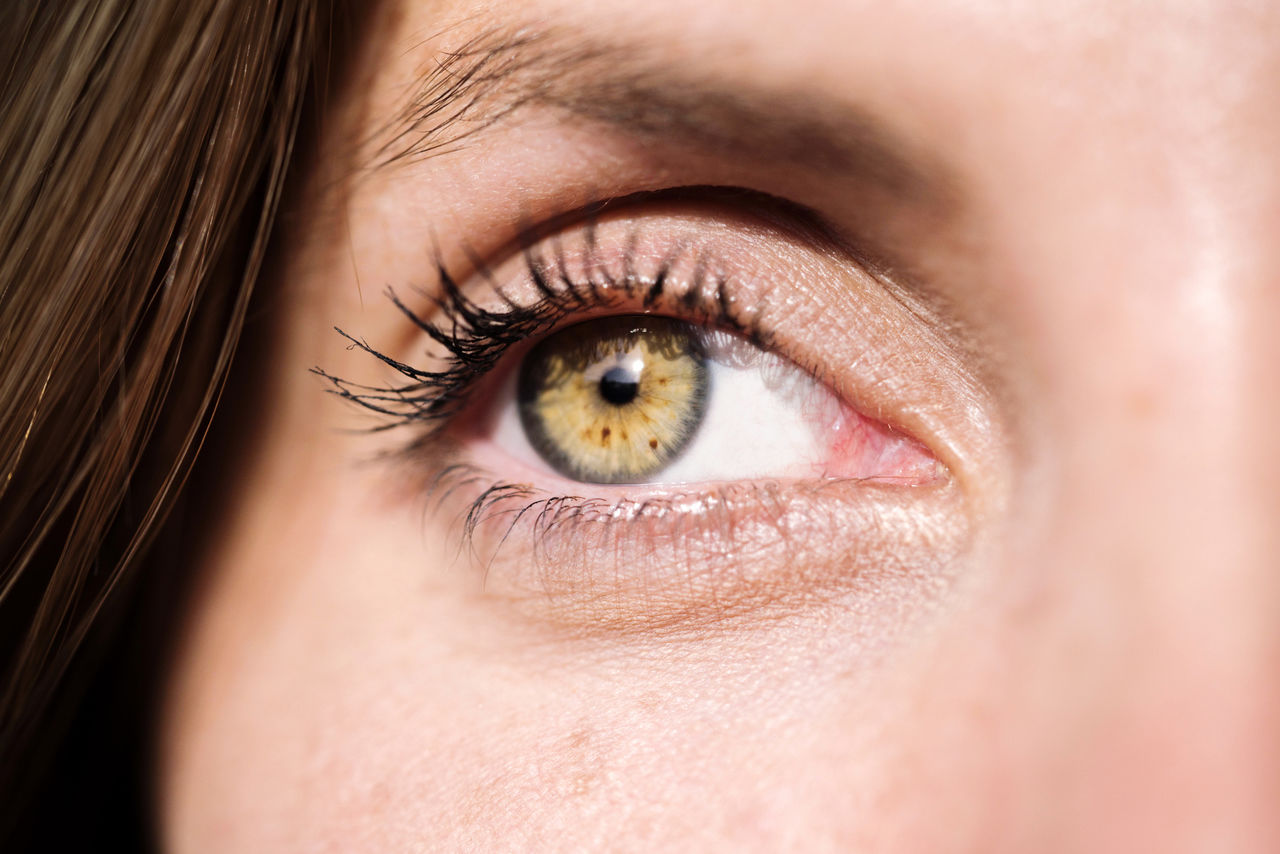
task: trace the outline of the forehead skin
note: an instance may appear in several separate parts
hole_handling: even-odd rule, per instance
[[[1280,507],[1280,382],[1280,6],[1258,2],[610,2],[534,1],[469,5],[408,2],[384,9],[335,105],[309,191],[293,206],[270,315],[265,400],[252,447],[234,462],[236,492],[198,566],[203,582],[172,683],[162,742],[160,825],[173,851],[458,850],[1273,851],[1280,834],[1280,528],[1273,521]],[[394,496],[337,404],[305,374],[315,364],[358,378],[366,367],[330,330],[338,323],[375,342],[418,334],[373,296],[389,283],[423,280],[436,240],[445,256],[531,212],[558,212],[593,187],[629,192],[665,183],[713,184],[736,179],[869,233],[953,323],[965,357],[989,393],[991,437],[962,435],[954,466],[970,495],[975,534],[945,591],[686,641],[612,645],[513,631],[480,607],[429,543],[419,504]],[[936,197],[874,186],[874,168],[814,176],[785,157],[758,164],[746,143],[721,158],[682,136],[635,145],[619,122],[572,118],[538,103],[487,126],[444,154],[376,167],[376,154],[442,51],[492,32],[550,32],[648,69],[865,117],[905,164],[946,189]],[[318,190],[338,182],[347,188],[338,202]]]

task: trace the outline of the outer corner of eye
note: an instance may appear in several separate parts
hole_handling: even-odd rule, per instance
[[[839,416],[834,420],[832,454],[827,472],[832,476],[896,482],[912,485],[924,485],[936,482],[946,476],[947,468],[923,443],[908,435],[844,406]]]
[[[936,481],[942,470],[936,457],[917,441],[863,415],[792,362],[735,333],[710,330],[672,318],[634,315],[609,317],[575,324],[543,339],[526,354],[499,405],[493,443],[519,462],[547,467],[573,481],[604,484],[680,484],[768,479],[846,478],[918,484]]]

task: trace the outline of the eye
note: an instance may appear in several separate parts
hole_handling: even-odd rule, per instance
[[[904,560],[943,562],[963,543],[962,491],[935,449],[948,449],[951,417],[962,409],[968,387],[929,327],[876,278],[803,232],[701,206],[624,208],[588,225],[566,223],[489,266],[478,260],[457,279],[440,263],[438,292],[425,294],[417,311],[392,296],[426,353],[387,355],[351,335],[347,339],[404,379],[396,385],[363,385],[324,374],[335,393],[387,419],[376,427],[408,440],[386,457],[424,497],[441,545],[475,567],[485,592],[536,618],[622,631],[686,624],[738,614],[858,588]]]
[[[575,324],[545,338],[522,358],[514,385],[499,398],[495,445],[516,459],[535,466],[539,461],[571,480],[599,484],[693,483],[766,477],[791,478],[834,476],[926,478],[933,472],[934,461],[904,437],[890,433],[852,411],[835,394],[792,363],[737,334],[669,318],[633,315],[603,318]]]
[[[887,365],[880,317],[846,329],[824,316],[820,299],[803,304],[799,297],[815,296],[845,273],[814,268],[814,251],[798,243],[787,270],[773,254],[777,231],[711,226],[703,215],[664,218],[653,230],[622,218],[536,241],[501,269],[479,268],[466,288],[440,268],[442,295],[428,321],[392,298],[441,351],[434,367],[419,368],[381,354],[356,339],[349,339],[412,381],[380,389],[329,377],[338,394],[406,424],[425,424],[426,435],[410,446],[442,457],[445,438],[463,465],[477,467],[504,484],[525,484],[553,495],[569,482],[617,486],[711,485],[750,481],[889,480],[915,485],[933,482],[943,474],[937,459],[924,445],[867,411],[883,412],[885,403],[905,412],[883,393],[902,384],[871,364]],[[854,371],[832,364],[836,353],[848,352],[861,367]],[[809,361],[803,367],[788,356],[803,350]],[[595,493],[611,500],[618,492]],[[884,298],[870,287],[863,294]],[[812,277],[794,278],[804,268]]]

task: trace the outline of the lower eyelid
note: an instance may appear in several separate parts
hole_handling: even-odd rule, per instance
[[[789,614],[819,602],[867,595],[929,576],[933,585],[962,550],[968,530],[956,525],[958,492],[946,479],[912,488],[855,479],[792,482],[758,481],[712,485],[696,490],[644,491],[615,486],[599,496],[552,495],[527,485],[495,483],[491,474],[464,464],[449,471],[435,486],[449,506],[436,506],[435,522],[467,541],[456,553],[483,579],[485,594],[530,619],[612,633],[655,629],[698,631],[738,617]]]

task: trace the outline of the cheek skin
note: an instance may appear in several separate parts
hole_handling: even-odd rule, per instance
[[[617,641],[585,628],[511,619],[506,603],[481,589],[479,580],[428,545],[412,511],[378,497],[379,480],[361,478],[359,466],[335,471],[280,446],[226,537],[186,648],[170,704],[164,781],[167,840],[175,851],[431,850],[572,847],[640,850],[694,843],[704,850],[739,850],[767,841],[783,846],[834,837],[872,840],[882,829],[827,821],[843,814],[849,788],[869,807],[880,797],[882,775],[902,757],[876,742],[893,708],[908,706],[886,675],[897,671],[899,656],[879,648],[898,628],[886,607],[859,613],[846,605],[797,613],[749,631],[704,631]],[[846,735],[834,744],[819,733],[837,724]],[[885,586],[880,604],[913,594]],[[742,787],[744,769],[752,769],[753,785]],[[443,532],[427,529],[428,544]]]

